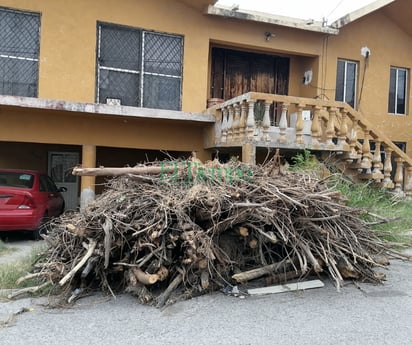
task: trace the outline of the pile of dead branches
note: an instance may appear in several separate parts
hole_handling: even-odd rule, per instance
[[[361,217],[363,211],[346,206],[344,199],[338,191],[328,188],[325,179],[319,179],[313,174],[283,171],[275,161],[261,166],[251,166],[236,162],[221,164],[216,161],[203,164],[194,159],[190,161],[163,162],[132,168],[77,170],[77,174],[108,175],[121,175],[109,180],[105,191],[81,213],[68,213],[53,221],[53,229],[46,238],[48,249],[32,277],[41,278],[42,285],[49,284],[60,288],[61,296],[70,300],[89,289],[98,289],[114,293],[127,291],[136,295],[141,303],[162,306],[175,300],[238,284],[244,284],[265,276],[267,283],[282,282],[324,272],[331,277],[339,288],[345,278],[349,278],[379,282],[385,277],[374,270],[383,266],[382,256],[396,256],[389,243],[379,238]]]

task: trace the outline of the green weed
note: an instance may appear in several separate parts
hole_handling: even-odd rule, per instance
[[[389,192],[388,190],[376,187],[373,183],[355,183],[336,173],[331,186],[341,192],[344,197],[348,200],[348,206],[364,209],[373,216],[366,215],[365,220],[373,222],[373,220],[377,221],[375,215],[383,219],[390,220],[388,222],[372,226],[375,230],[386,233],[385,237],[389,240],[397,242],[403,242],[412,244],[412,237],[405,235],[412,230],[412,201],[400,198]]]
[[[310,151],[305,149],[300,153],[296,154],[295,156],[291,158],[292,162],[290,169],[294,171],[307,171],[312,170],[319,169],[320,165],[321,165],[318,161],[314,155],[312,155]]]
[[[26,256],[20,258],[13,261],[9,263],[2,264],[0,267],[0,289],[9,289],[22,288],[30,286],[36,286],[39,282],[35,279],[26,281],[17,286],[16,282],[19,278],[24,276],[28,274],[32,271],[34,263],[36,262],[39,256],[40,249],[36,249]]]
[[[7,246],[6,245],[3,241],[0,240],[0,256],[8,254],[17,250],[16,248],[11,248]]]
[[[412,245],[412,201],[404,198],[399,198],[385,189],[380,188],[372,183],[355,183],[336,170],[332,175],[329,169],[326,174],[327,167],[319,163],[309,150],[304,150],[292,158],[291,170],[298,171],[306,171],[309,173],[315,173],[322,178],[330,175],[328,179],[330,188],[339,190],[344,198],[348,200],[346,205],[365,210],[365,214],[364,219],[369,222],[379,222],[379,219],[372,215],[376,215],[382,220],[381,224],[373,225],[372,228],[378,231],[385,234],[385,238],[394,242],[402,242]],[[384,223],[385,218],[388,222]]]

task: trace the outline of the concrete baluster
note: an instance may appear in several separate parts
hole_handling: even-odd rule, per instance
[[[244,138],[246,133],[246,128],[247,110],[247,106],[246,102],[242,102],[240,106],[241,107],[241,111],[239,123],[239,136],[240,138]]]
[[[373,171],[371,171],[375,174],[380,173],[382,173],[383,167],[383,165],[381,157],[381,141],[379,140],[375,140],[375,149],[372,161],[373,167]]]
[[[397,194],[402,195],[403,193],[403,164],[404,162],[402,158],[398,157],[395,158],[396,167],[394,179],[395,185],[394,192]]]
[[[333,139],[335,136],[335,124],[337,108],[333,107],[329,107],[331,108],[328,108],[329,117],[325,134],[327,139],[326,144],[328,148],[334,148],[335,144],[333,143]]]
[[[228,128],[227,135],[228,141],[232,141],[234,137],[233,123],[234,121],[233,116],[234,118],[234,109],[232,105],[229,105],[228,108]]]
[[[359,120],[355,119],[354,119],[352,123],[352,127],[348,136],[349,140],[350,156],[353,159],[357,158],[356,146],[357,140],[357,133]]]
[[[240,106],[237,102],[233,107],[234,107],[234,111],[233,130],[233,135],[235,140],[239,140],[240,120]]]
[[[287,115],[289,104],[287,103],[283,103],[281,109],[282,109],[279,123],[279,127],[280,135],[278,141],[281,143],[285,143],[287,142],[286,131],[288,123],[287,120]]]
[[[228,121],[227,117],[228,113],[228,111],[227,106],[222,109],[222,134],[221,141],[223,142],[227,142]]]
[[[303,126],[303,117],[302,113],[303,111],[304,105],[300,104],[298,104],[297,109],[297,117],[295,126],[296,134],[296,143],[299,144],[303,144],[304,142],[302,134]]]
[[[322,130],[320,124],[320,113],[322,109],[322,107],[318,106],[314,106],[313,109],[313,116],[311,128],[312,136],[312,144],[313,148],[319,148],[322,134]]]
[[[392,161],[391,159],[393,150],[389,147],[386,147],[385,150],[384,172],[384,174],[383,187],[388,188],[393,188],[393,183],[391,179],[392,167]]]
[[[370,140],[369,142],[370,134],[369,136],[370,131],[366,129],[364,131],[364,138],[362,148],[362,157],[361,164],[362,168],[367,170],[366,174],[367,173],[371,173],[372,161],[372,155],[370,149]]]
[[[405,174],[404,189],[405,195],[410,197],[411,195],[412,197],[412,167],[410,166],[406,166],[405,169]]]
[[[246,124],[247,136],[249,139],[253,139],[255,130],[255,125],[254,110],[254,106],[255,102],[253,101],[249,101],[248,106],[248,113],[247,120]]]
[[[338,135],[338,144],[342,149],[343,150],[347,150],[348,146],[347,142],[346,142],[348,134],[347,116],[347,112],[343,107],[340,111],[341,117],[340,121],[340,125]]]
[[[265,141],[270,141],[269,131],[270,125],[270,118],[269,111],[271,103],[265,102],[265,107],[264,114],[262,122],[263,134],[262,140]]]

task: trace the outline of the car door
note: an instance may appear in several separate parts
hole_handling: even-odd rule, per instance
[[[47,193],[47,211],[49,217],[55,217],[60,215],[63,207],[63,200],[61,195],[57,187],[50,177],[46,175],[40,175],[40,191]]]

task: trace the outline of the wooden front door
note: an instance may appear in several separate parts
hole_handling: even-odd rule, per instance
[[[210,98],[220,98],[227,100],[250,91],[286,95],[288,94],[289,69],[289,58],[266,54],[256,54],[220,48],[212,48],[212,68]]]

